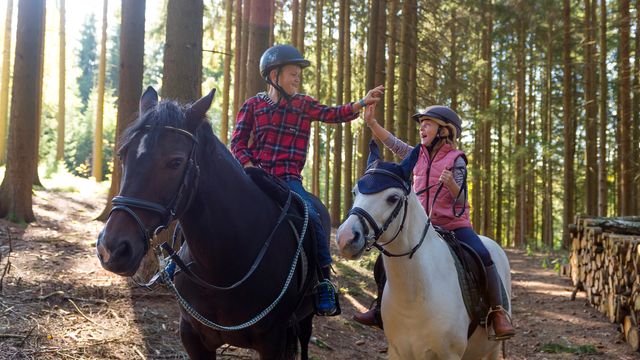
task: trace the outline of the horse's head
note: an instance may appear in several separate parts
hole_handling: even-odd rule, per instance
[[[418,158],[419,150],[419,145],[399,164],[383,162],[380,157],[379,150],[376,143],[372,141],[370,145],[370,152],[368,160],[368,167],[363,177],[359,179],[354,190],[354,203],[348,217],[340,226],[337,233],[336,240],[342,256],[349,259],[357,259],[363,254],[364,250],[373,246],[379,246],[393,241],[402,228],[406,217],[408,197],[411,193],[411,176],[413,168]]]
[[[197,131],[206,121],[205,115],[211,104],[215,90],[189,106],[182,106],[172,101],[158,102],[158,93],[150,86],[143,94],[140,100],[139,117],[123,134],[120,140],[119,154],[122,165],[122,176],[120,192],[112,201],[113,207],[104,228],[100,233],[97,243],[98,258],[105,269],[124,276],[129,276],[135,273],[149,248],[149,243],[154,234],[165,228],[173,219],[186,210],[195,191],[199,171],[196,157]]]

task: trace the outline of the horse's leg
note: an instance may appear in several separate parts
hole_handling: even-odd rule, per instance
[[[313,314],[305,318],[300,321],[299,326],[299,333],[298,338],[300,343],[301,349],[301,360],[308,360],[308,347],[312,332],[312,328]]]
[[[181,318],[180,323],[180,336],[183,346],[188,354],[190,359],[200,359],[205,360],[216,359],[216,350],[212,351],[208,350],[202,342],[200,336],[191,325],[190,323],[183,318]]]

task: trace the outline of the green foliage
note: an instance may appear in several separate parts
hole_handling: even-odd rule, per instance
[[[595,346],[591,345],[582,345],[578,346],[570,345],[566,345],[555,343],[548,343],[542,345],[538,350],[544,353],[566,353],[586,355],[592,355],[599,354]]]
[[[81,31],[80,48],[77,53],[77,64],[81,71],[81,75],[77,78],[78,90],[82,103],[80,111],[83,113],[86,111],[94,82],[95,74],[98,65],[97,60],[96,20],[93,14],[86,18]]]

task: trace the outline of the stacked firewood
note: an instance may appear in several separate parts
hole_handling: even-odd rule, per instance
[[[609,218],[580,216],[576,218],[576,223],[568,226],[571,233],[572,245],[570,260],[570,275],[577,290],[584,290],[590,303],[601,312],[607,316],[611,322],[619,324],[627,342],[637,351],[640,347],[640,343],[638,322],[640,318],[640,257],[640,216]]]

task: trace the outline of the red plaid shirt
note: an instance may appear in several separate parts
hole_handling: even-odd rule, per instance
[[[328,123],[339,123],[351,121],[358,116],[358,112],[354,111],[353,103],[332,107],[323,105],[313,98],[307,95],[297,94],[292,97],[288,106],[286,99],[281,99],[277,105],[266,93],[260,93],[245,102],[237,115],[236,127],[232,135],[230,146],[233,153],[242,165],[250,161],[255,165],[276,176],[285,180],[302,179],[301,172],[305,164],[310,135],[311,121],[317,120]]]

